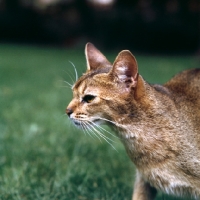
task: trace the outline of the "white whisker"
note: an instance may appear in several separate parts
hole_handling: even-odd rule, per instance
[[[71,89],[72,88],[72,84],[69,83],[69,82],[61,80],[59,80],[57,81],[64,83],[62,82],[67,83],[67,86],[60,85],[59,87],[70,88]]]
[[[80,124],[81,128],[86,136],[87,133],[87,128],[83,125],[85,124]]]
[[[98,135],[104,139],[107,143],[111,145],[111,147],[117,151],[115,147],[112,145],[110,141],[114,142],[116,141],[114,141],[103,134],[92,125],[93,124],[88,123],[89,126],[97,133],[98,133]]]
[[[94,139],[93,135],[99,139],[101,141],[99,142],[103,142],[101,140],[95,132],[89,127],[87,122],[81,122],[81,124],[84,124],[84,127],[89,136],[93,138],[94,140],[95,138]]]
[[[69,61],[72,65],[74,68],[75,73],[76,77],[76,82],[78,79],[78,75],[75,65],[70,61]]]
[[[115,125],[117,125],[117,123],[113,121],[109,120],[105,118],[97,117],[99,118],[93,117],[93,119],[100,119],[111,123]]]
[[[99,125],[97,124],[93,123],[95,122],[89,121],[93,124],[95,125],[93,126],[95,126],[103,131],[104,131],[109,134],[113,136],[114,137],[119,139],[119,137],[118,137],[105,129]]]
[[[73,84],[74,84],[76,80],[73,80],[77,77],[73,77],[75,76],[69,71],[63,70],[68,76],[71,80]]]
[[[83,123],[80,124],[82,131],[83,129],[83,131],[85,135],[88,134],[91,138],[95,139],[90,135],[92,134],[88,133],[86,125]]]
[[[66,81],[62,81],[65,83],[69,85],[70,87],[71,89],[73,85]]]
[[[71,86],[59,86],[62,88],[66,88],[71,90]]]
[[[95,135],[100,141],[101,142],[102,142],[99,136],[90,128],[90,124],[87,122],[83,122],[87,124],[85,124],[86,126],[88,131]]]

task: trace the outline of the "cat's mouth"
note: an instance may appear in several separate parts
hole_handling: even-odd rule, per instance
[[[81,124],[81,122],[79,121],[74,121],[73,119],[73,121],[76,126],[80,126]]]
[[[86,124],[91,124],[95,123],[96,124],[100,124],[101,122],[101,120],[99,119],[93,119],[92,121],[84,120],[71,119],[74,124],[78,127],[80,127],[81,125],[81,127],[85,125]]]
[[[75,126],[79,127],[84,125],[84,121],[73,119],[71,119]]]

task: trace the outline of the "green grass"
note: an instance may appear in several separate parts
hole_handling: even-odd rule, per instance
[[[70,76],[74,79],[74,71],[72,65],[67,61],[72,61],[78,70],[79,75],[85,71],[85,67],[84,49],[76,50],[55,49],[24,46],[0,45],[0,200],[10,199],[25,200],[47,200],[51,199],[64,200],[77,200],[106,199],[110,200],[115,199],[130,199],[132,194],[132,188],[134,176],[134,166],[129,159],[122,145],[118,140],[114,145],[117,151],[105,142],[101,142],[98,140],[85,135],[71,125],[65,115],[65,108],[69,102],[72,96],[71,91],[63,81],[66,80],[72,83]],[[159,57],[137,56],[140,72],[146,80],[156,83],[163,83],[176,73],[184,69],[189,68],[198,67],[198,60],[192,57]],[[106,55],[113,61],[117,52],[107,52]],[[159,193],[157,199],[175,199]]]

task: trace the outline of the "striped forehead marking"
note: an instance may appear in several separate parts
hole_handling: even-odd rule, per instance
[[[105,73],[109,73],[107,72],[111,69],[109,68],[104,68],[102,69],[98,69],[96,70],[85,74],[81,77],[79,79],[72,88],[75,93],[77,93],[77,95],[84,94],[85,91],[87,87],[87,83],[91,82],[88,80],[86,79],[90,79],[91,80],[93,77],[94,76],[98,74]]]
[[[77,89],[79,94],[84,94],[85,88],[86,90],[86,85],[84,81],[82,81],[81,84],[80,83]]]
[[[86,82],[85,78],[80,78],[75,84],[72,89],[73,89],[73,91],[76,97],[77,96],[84,94],[84,92],[87,86],[85,82]]]

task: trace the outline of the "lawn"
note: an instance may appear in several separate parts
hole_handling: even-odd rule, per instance
[[[72,83],[75,78],[74,70],[72,65],[69,61],[73,62],[77,69],[80,76],[85,70],[84,48],[77,50],[32,47],[28,46],[6,45],[0,45],[0,52],[0,160],[0,200],[67,200],[119,200],[131,199],[134,176],[134,166],[129,159],[120,141],[116,139],[113,143],[115,150],[107,143],[91,137],[73,127],[65,114],[65,109],[72,96],[71,90],[64,81]],[[145,79],[153,83],[163,83],[178,72],[184,69],[198,67],[198,61],[195,57],[187,56],[170,57],[146,56],[136,55],[139,65],[139,70]],[[104,52],[110,60],[113,61],[118,52]],[[176,199],[159,193],[157,200],[166,199]]]

